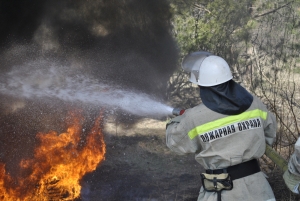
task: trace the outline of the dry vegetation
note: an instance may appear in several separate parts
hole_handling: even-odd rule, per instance
[[[106,159],[95,172],[85,176],[82,183],[88,193],[82,195],[80,200],[99,201],[113,200],[117,201],[121,200],[150,201],[192,201],[196,200],[201,186],[200,173],[203,169],[194,159],[194,155],[179,156],[171,152],[165,145],[165,122],[151,119],[142,119],[132,127],[129,128],[124,125],[115,123],[112,119],[108,119],[105,125],[105,131],[107,150]]]
[[[108,119],[106,123],[105,130],[107,149],[106,159],[99,167],[96,171],[85,176],[82,183],[84,188],[88,193],[82,195],[81,200],[97,201],[102,200],[110,200],[163,201],[196,201],[201,184],[199,174],[204,170],[195,160],[193,155],[178,156],[170,151],[165,144],[165,121],[149,119],[143,119],[133,126],[129,128],[124,125],[115,123],[112,119]],[[283,201],[287,200],[292,201],[300,200],[300,197],[290,192],[285,185],[282,176],[283,172],[276,167],[265,155],[260,160],[263,172],[268,176],[268,180],[271,185],[275,195],[276,200]]]
[[[199,1],[175,1],[183,3],[176,15],[174,34],[179,42],[183,55],[193,51],[204,50],[212,52],[225,58],[232,68],[234,79],[262,100],[267,105],[268,109],[276,115],[278,125],[277,132],[277,138],[273,148],[288,161],[294,150],[294,145],[300,134],[299,122],[300,110],[299,100],[300,96],[299,58],[300,54],[299,38],[299,1],[254,1],[242,0],[237,2],[229,0],[225,1],[216,0],[211,3]],[[187,83],[187,76],[179,69],[170,80],[168,93],[171,101],[175,106],[190,107],[200,103],[198,90]],[[282,172],[268,158],[262,157],[261,162],[263,169],[269,177],[269,181],[273,187],[277,200],[299,200],[299,196],[295,196],[286,188],[282,178]],[[182,30],[183,26],[190,28],[189,33]]]

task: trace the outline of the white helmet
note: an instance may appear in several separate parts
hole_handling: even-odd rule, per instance
[[[228,64],[227,63],[224,59],[218,56],[216,56],[208,52],[195,52],[190,54],[185,57],[182,63],[182,67],[186,72],[190,72],[190,79],[189,79],[191,82],[201,86],[214,86],[228,81],[232,79],[233,77]]]

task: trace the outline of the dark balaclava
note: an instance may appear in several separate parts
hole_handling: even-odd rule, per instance
[[[247,110],[251,105],[253,100],[253,96],[244,88],[240,85],[232,80],[226,82],[215,86],[206,87],[200,86],[200,96],[204,105],[215,112],[220,113],[226,115],[236,115],[241,113]]]

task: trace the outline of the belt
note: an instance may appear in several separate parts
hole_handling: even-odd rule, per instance
[[[231,180],[233,180],[248,176],[256,173],[261,171],[258,163],[257,159],[252,159],[252,160],[238,164],[233,166],[229,166],[228,168],[218,169],[213,169],[215,170],[209,169],[207,169],[206,172],[208,174],[216,174],[229,173]]]

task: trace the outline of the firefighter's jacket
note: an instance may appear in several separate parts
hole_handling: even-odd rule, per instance
[[[292,192],[296,194],[300,194],[300,136],[295,144],[295,148],[294,151],[289,160],[288,164],[288,168],[284,173],[283,178],[287,186]]]
[[[206,169],[217,169],[226,168],[247,161],[260,158],[265,153],[265,143],[272,144],[276,136],[276,120],[273,114],[269,112],[265,106],[258,98],[254,96],[251,106],[243,113],[236,115],[224,115],[213,111],[209,109],[203,104],[197,106],[186,110],[184,114],[173,119],[167,124],[166,137],[166,141],[167,145],[170,149],[178,154],[184,154],[193,153],[197,162],[201,164]],[[222,201],[232,201],[236,200],[251,201],[262,201],[266,200],[270,201],[275,200],[273,192],[263,173],[259,172],[252,175],[238,179],[233,181],[233,189],[229,191],[226,190],[222,191]],[[217,201],[217,193],[213,192],[206,192],[201,188],[198,200],[213,201]]]

